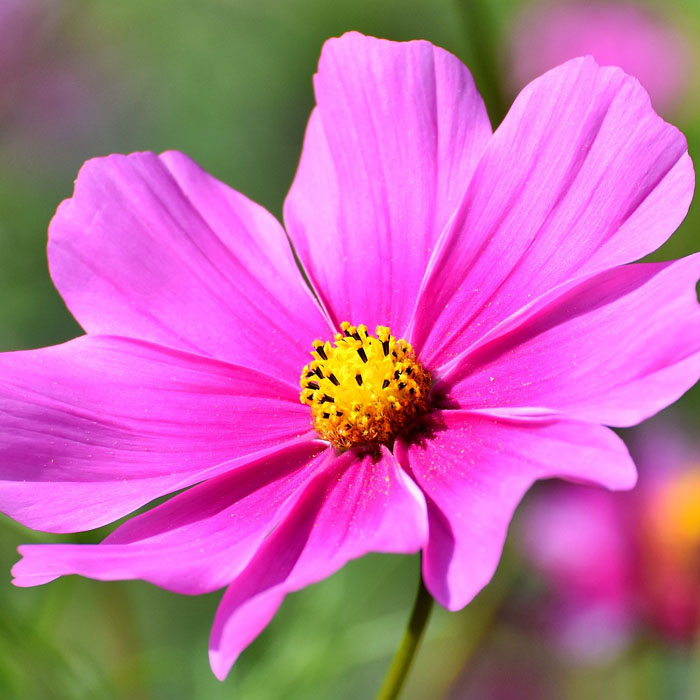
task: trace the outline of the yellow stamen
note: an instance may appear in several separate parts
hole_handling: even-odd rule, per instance
[[[341,449],[376,443],[388,444],[428,409],[428,397],[431,386],[431,376],[416,358],[411,345],[404,340],[395,338],[388,327],[377,326],[376,336],[370,335],[364,325],[353,326],[343,321],[333,344],[316,340],[313,344],[312,360],[302,371],[300,400],[311,407],[314,426],[319,436]]]

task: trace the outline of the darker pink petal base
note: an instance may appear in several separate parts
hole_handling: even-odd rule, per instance
[[[298,390],[263,373],[135,340],[111,337],[85,336],[61,345],[37,350],[0,354],[0,507],[4,513],[29,527],[54,532],[72,532],[95,528],[115,520],[158,497],[235,468],[263,454],[280,450],[304,436],[313,440],[307,408],[299,403]]]
[[[427,533],[426,507],[421,492],[398,466],[392,454],[382,446],[380,456],[357,459],[351,451],[336,457],[329,455],[324,467],[303,490],[284,521],[265,541],[242,574],[230,585],[217,612],[211,636],[210,658],[212,668],[217,678],[224,678],[240,653],[262,630],[275,613],[286,594],[327,577],[350,560],[370,552],[414,553],[425,544]]]
[[[623,443],[610,429],[554,416],[547,418],[509,418],[463,411],[446,411],[433,414],[429,423],[429,431],[424,441],[409,445],[397,442],[396,457],[410,472],[427,497],[429,518],[429,540],[424,552],[423,575],[428,589],[441,604],[451,610],[461,609],[488,583],[496,569],[513,512],[524,494],[536,479],[556,477],[597,484],[614,489],[629,489],[636,483],[636,470]]]
[[[66,574],[78,574],[101,580],[142,579],[177,593],[200,594],[216,590],[230,583],[242,569],[281,517],[287,502],[308,480],[323,458],[327,447],[323,443],[302,442],[197,485],[149,511],[125,522],[102,543],[97,545],[24,545],[18,549],[23,558],[13,568],[14,584],[21,587],[39,585]]]

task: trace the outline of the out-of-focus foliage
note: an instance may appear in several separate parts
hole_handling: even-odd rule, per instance
[[[206,169],[279,215],[301,148],[304,126],[313,103],[311,79],[323,40],[351,29],[393,39],[425,38],[458,54],[472,69],[493,118],[501,117],[511,97],[505,90],[509,37],[524,2],[517,0],[360,0],[348,3],[319,0],[149,0],[17,0],[27,11],[18,55],[0,73],[0,351],[59,343],[81,332],[50,283],[45,258],[46,227],[58,203],[71,192],[73,179],[84,159],[116,151],[180,149],[188,153]],[[401,634],[417,581],[418,558],[371,556],[351,564],[331,579],[291,596],[265,633],[245,652],[226,683],[215,681],[207,662],[207,638],[219,594],[195,598],[176,596],[139,582],[99,583],[70,577],[36,589],[14,589],[9,582],[17,544],[30,541],[98,541],[103,532],[63,538],[32,533],[2,518],[0,534],[0,698],[49,699],[188,700],[302,698],[356,699],[373,696]],[[685,688],[700,672],[690,653],[660,649],[643,640],[623,658],[589,669],[568,664],[531,633],[521,608],[534,581],[509,552],[495,580],[466,610],[452,614],[437,610],[406,691],[405,698],[485,697],[498,686],[520,688],[522,698],[672,697],[656,688]],[[700,200],[678,233],[656,257],[674,257],[700,249]],[[697,48],[700,35],[699,0],[678,0],[657,6],[683,28]],[[697,162],[700,151],[700,97],[690,92],[673,119],[686,133]],[[697,389],[680,406],[689,414],[698,408]]]

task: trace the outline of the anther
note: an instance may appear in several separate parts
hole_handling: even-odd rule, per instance
[[[390,445],[397,436],[429,409],[431,377],[416,358],[409,343],[394,337],[387,326],[377,326],[376,335],[369,334],[366,326],[343,322],[332,343],[313,342],[313,360],[302,371],[300,400],[311,407],[313,424],[319,436],[342,450],[357,446],[381,443]]]

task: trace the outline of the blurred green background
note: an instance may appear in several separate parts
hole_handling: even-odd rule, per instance
[[[59,343],[81,333],[50,283],[45,258],[46,227],[59,201],[71,194],[73,179],[84,159],[112,152],[177,149],[187,152],[207,170],[279,215],[296,167],[306,120],[313,104],[311,79],[323,40],[351,29],[396,40],[425,38],[457,54],[470,66],[496,123],[512,97],[504,92],[508,36],[523,3],[516,0],[358,0],[348,3],[323,0],[118,0],[35,2],[40,14],[11,31],[21,57],[0,75],[0,351]],[[219,594],[195,598],[176,596],[139,582],[99,583],[70,577],[36,589],[14,589],[9,582],[18,543],[72,539],[29,532],[3,517],[0,528],[0,698],[101,699],[335,698],[348,700],[373,696],[401,634],[411,605],[418,574],[418,558],[371,556],[352,564],[328,581],[289,597],[273,622],[243,656],[223,685],[212,676],[207,660],[207,640]],[[672,697],[649,694],[671,682],[662,671],[678,663],[645,648],[605,665],[581,669],[553,656],[547,646],[508,621],[531,582],[513,554],[508,552],[495,580],[465,611],[449,614],[437,608],[404,697],[410,698],[466,697],[467,679],[487,650],[495,647],[508,661],[504,673],[524,670],[537,676],[537,690],[523,690],[522,698],[611,698]],[[658,256],[673,257],[700,249],[700,202],[696,201],[682,229]],[[682,27],[695,47],[700,35],[700,7],[697,0],[682,0],[658,6]],[[697,163],[700,150],[700,116],[692,88],[671,119],[686,132]],[[681,407],[691,417],[698,403],[696,390]],[[700,676],[700,666],[692,661],[677,673]],[[97,541],[103,533],[89,533],[79,541]]]

